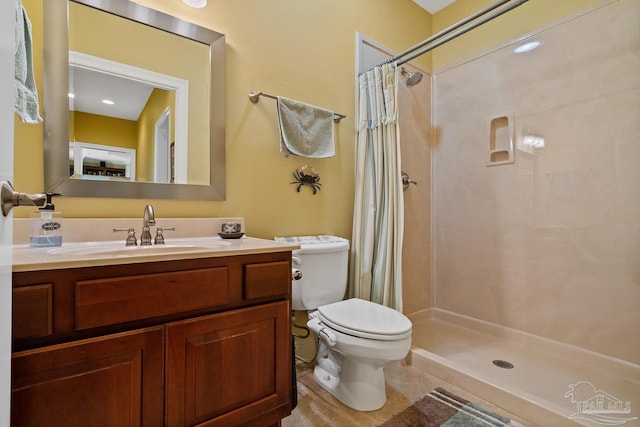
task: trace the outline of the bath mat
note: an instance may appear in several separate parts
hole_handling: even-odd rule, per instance
[[[481,407],[442,388],[436,388],[411,406],[384,422],[380,427],[413,427],[417,426],[432,427],[480,427],[493,426],[497,427],[508,426],[521,426],[521,424]]]

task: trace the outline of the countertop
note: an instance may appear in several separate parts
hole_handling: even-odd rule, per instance
[[[248,237],[244,237],[237,239],[223,239],[216,237],[166,239],[165,245],[139,246],[126,247],[123,240],[113,241],[63,243],[62,247],[33,248],[28,245],[13,245],[13,272],[22,272],[123,264],[217,257],[291,251],[299,248],[297,244],[284,243],[271,240]]]

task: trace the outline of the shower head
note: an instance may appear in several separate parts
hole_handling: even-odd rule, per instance
[[[416,85],[422,80],[423,76],[423,74],[419,72],[415,72],[415,73],[408,71],[406,68],[402,67],[401,70],[401,74],[409,76],[408,77],[406,81],[406,86],[409,87]]]

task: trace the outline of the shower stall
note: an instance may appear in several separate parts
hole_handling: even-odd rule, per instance
[[[400,93],[400,122],[403,148],[403,169],[413,175],[405,160],[426,174],[405,195],[405,203],[412,207],[405,206],[405,228],[429,226],[426,231],[405,233],[404,266],[405,312],[414,323],[411,363],[540,425],[640,425],[640,106],[640,2],[633,0],[605,0],[581,12],[440,71],[407,92],[424,85],[423,94],[431,105],[420,107],[414,93]],[[492,152],[504,151],[511,161],[490,162]],[[431,271],[424,271],[424,252],[430,258]],[[417,153],[422,156],[422,166],[416,166]]]

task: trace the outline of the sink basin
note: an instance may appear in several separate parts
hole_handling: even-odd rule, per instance
[[[104,257],[137,256],[166,255],[189,252],[211,251],[224,246],[230,245],[229,242],[211,239],[196,241],[185,243],[181,242],[169,243],[161,245],[139,246],[125,246],[123,242],[96,242],[74,243],[60,247],[47,250],[47,256],[67,256],[71,257],[76,256],[88,257],[97,256]]]

